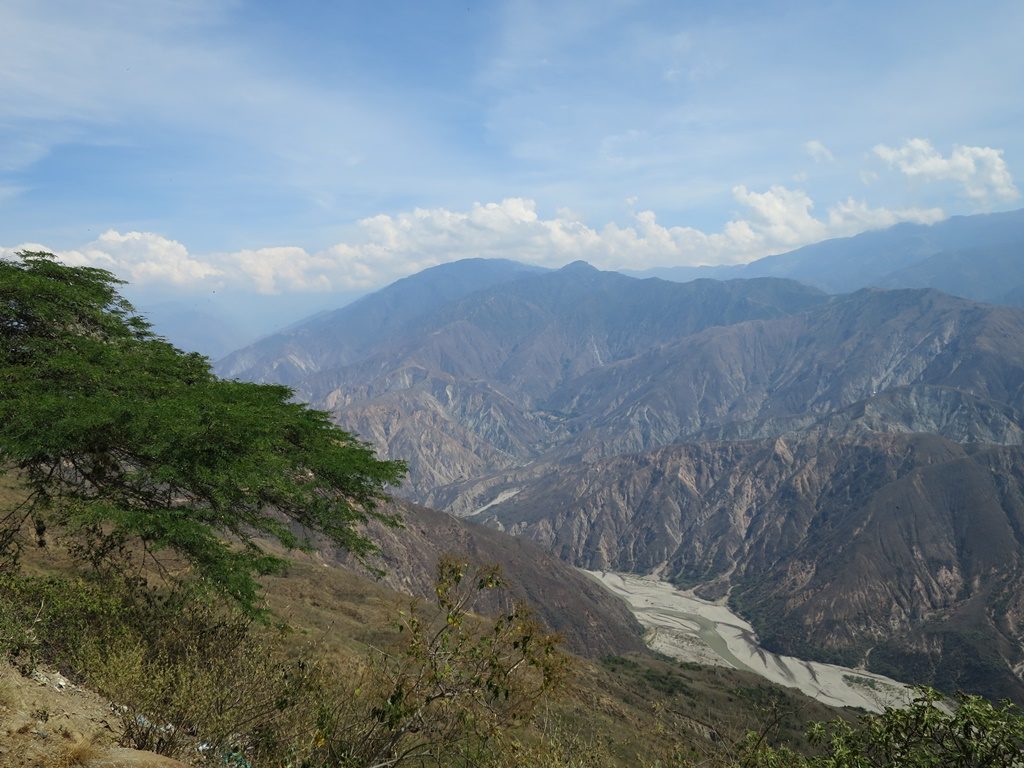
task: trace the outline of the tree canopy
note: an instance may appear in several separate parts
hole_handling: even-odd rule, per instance
[[[279,570],[285,561],[266,552],[259,542],[272,539],[290,548],[304,545],[306,532],[320,532],[337,544],[362,556],[375,549],[358,527],[370,517],[395,525],[396,519],[378,509],[388,486],[399,482],[406,471],[403,462],[379,460],[370,447],[332,423],[326,414],[295,402],[288,387],[223,380],[215,376],[206,357],[180,351],[158,336],[119,293],[121,282],[105,270],[64,265],[48,253],[26,252],[0,262],[0,462],[28,487],[28,499],[0,512],[0,553],[13,554],[31,522],[39,536],[56,526],[78,550],[98,564],[119,552],[131,551],[160,563],[159,551],[171,551],[198,577],[251,608],[259,594],[255,576]]]
[[[979,696],[959,694],[952,701],[928,687],[919,687],[915,698],[907,708],[886,708],[883,713],[862,715],[856,724],[841,719],[812,725],[808,737],[819,754],[808,757],[786,748],[772,748],[763,744],[763,734],[750,734],[735,765],[749,768],[1024,768],[1024,712],[1010,702],[994,704]]]

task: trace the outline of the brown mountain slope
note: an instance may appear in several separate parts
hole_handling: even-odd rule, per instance
[[[768,708],[779,716],[779,729],[770,738],[806,749],[803,734],[809,721],[846,717],[852,719],[853,713],[834,710],[791,689],[779,688],[750,673],[721,668],[679,664],[644,653],[609,657],[600,661],[572,658],[570,679],[545,704],[539,717],[516,728],[513,734],[529,745],[547,740],[564,745],[566,761],[584,749],[595,765],[624,768],[652,760],[668,761],[674,754],[717,755],[747,730],[758,730]],[[0,766],[7,768],[52,768],[71,765],[87,768],[185,768],[184,764],[152,754],[117,747],[123,726],[109,700],[72,683],[50,669],[28,678],[0,659]],[[266,579],[267,595],[277,615],[285,619],[293,631],[281,637],[314,654],[349,668],[372,649],[390,649],[403,642],[396,624],[401,611],[408,610],[408,597],[371,582],[354,571],[300,555],[288,574]],[[194,765],[210,765],[210,759],[196,754]]]
[[[354,364],[303,378],[299,390],[386,454],[408,459],[411,473],[403,495],[466,512],[456,487],[497,471],[507,471],[541,458],[578,456],[587,459],[649,449],[683,439],[772,435],[803,429],[826,416],[875,399],[874,412],[857,417],[866,429],[932,431],[958,440],[1015,443],[1022,438],[1020,415],[1024,400],[1024,311],[975,303],[927,290],[886,291],[868,290],[822,303],[775,280],[746,286],[705,281],[679,286],[689,293],[669,293],[659,281],[638,281],[577,266],[478,292],[444,308],[419,332],[385,341],[373,355]]]
[[[777,739],[805,749],[803,734],[809,721],[851,716],[750,673],[718,667],[704,667],[656,658],[640,646],[642,653],[610,656],[599,660],[572,658],[570,680],[546,705],[536,721],[525,723],[515,733],[529,743],[566,737],[566,750],[591,749],[594,760],[606,766],[634,766],[651,759],[668,760],[671,754],[712,755],[748,730],[758,730],[769,707],[780,716]],[[280,636],[282,641],[346,668],[373,649],[390,649],[404,641],[398,627],[401,612],[409,609],[408,585],[398,592],[335,560],[329,553],[293,553],[289,571],[263,579],[270,609],[292,629]],[[42,669],[51,687],[23,676],[0,658],[0,767],[41,768],[64,764],[69,756],[96,756],[95,768],[107,765],[106,758],[115,757],[132,767],[175,765],[151,755],[113,748],[121,736],[120,722],[105,699],[65,683],[64,677]],[[496,531],[483,531],[479,540],[463,525],[437,514],[401,505],[416,536],[449,532],[453,550],[485,559],[495,554],[493,541],[505,542]],[[30,573],[67,576],[77,569],[58,539],[46,547],[26,550],[23,564]],[[526,542],[501,543],[513,565],[547,567],[558,580],[576,572],[565,564],[545,565],[553,560]],[[21,501],[24,493],[7,475],[0,475],[0,507]],[[381,539],[384,549],[399,557],[402,550]],[[429,616],[432,591],[428,586],[425,611]],[[410,551],[419,556],[417,538],[409,542]],[[518,589],[512,579],[506,583],[514,591]],[[574,580],[563,587],[571,592]]]
[[[812,413],[756,419],[725,424],[711,428],[695,436],[695,440],[745,439],[794,434],[813,428],[820,428],[839,436],[854,434],[887,433],[931,433],[962,443],[987,443],[997,445],[1024,445],[1024,416],[1014,408],[951,387],[916,385],[893,388],[844,408],[821,415]]]
[[[820,439],[848,440],[882,434],[935,434],[959,443],[1013,446],[1024,444],[1024,417],[1015,409],[951,387],[917,385],[894,388],[841,409],[822,414],[808,413],[764,417],[711,426],[686,440],[695,444],[774,437],[798,438],[813,431]],[[519,467],[503,466],[499,469],[470,479],[439,486],[426,494],[426,503],[460,516],[473,514],[500,498],[507,498],[545,475],[556,461],[575,463],[579,456],[560,459],[557,455],[547,461],[535,462]],[[581,444],[594,439],[594,434],[584,433]],[[601,450],[590,452],[590,459],[600,459]]]
[[[944,386],[1019,410],[1024,400],[1024,311],[982,305],[930,291],[862,291],[811,311],[780,319],[742,323],[707,330],[617,364],[594,371],[556,392],[547,403],[554,410],[581,414],[573,420],[588,431],[570,449],[603,455],[652,448],[725,424],[809,414],[822,415],[898,387],[917,385]]]
[[[522,277],[454,299],[409,322],[387,324],[370,335],[376,343],[344,341],[348,327],[326,316],[234,355],[220,366],[222,372],[237,377],[291,383],[302,398],[333,413],[338,423],[370,440],[383,453],[408,460],[411,474],[401,493],[421,502],[430,489],[530,460],[574,437],[567,429],[569,414],[549,411],[544,401],[553,391],[591,371],[709,327],[758,318],[778,318],[823,303],[824,294],[792,282],[772,279],[727,282],[703,281],[685,285],[656,280],[637,280],[577,263],[556,272]],[[365,310],[373,310],[375,298],[367,297]],[[367,329],[355,324],[350,332],[363,334]]]
[[[961,685],[997,695],[1024,696],[1024,523],[1024,453],[1020,448],[966,447],[932,435],[872,435],[841,439],[820,430],[803,436],[739,442],[677,445],[642,454],[620,456],[580,466],[554,465],[514,496],[483,513],[493,523],[540,542],[569,561],[587,567],[642,572],[656,570],[680,584],[701,585],[698,592],[713,597],[731,593],[732,602],[754,623],[767,647],[799,655],[857,663],[866,660],[874,669],[891,673],[912,657],[910,675],[952,687]],[[952,659],[949,644],[960,648]]]
[[[529,741],[578,733],[586,737],[579,744],[570,744],[566,759],[584,749],[598,766],[635,766],[658,759],[668,765],[671,754],[712,755],[748,730],[759,730],[767,710],[781,715],[779,738],[800,748],[807,748],[803,734],[809,721],[853,716],[849,710],[835,710],[790,688],[781,688],[751,673],[720,667],[707,667],[656,658],[646,649],[641,653],[599,659],[573,658],[571,680],[547,705],[536,723],[526,724],[521,734]],[[398,611],[407,609],[406,597],[368,579],[351,569],[300,556],[287,576],[267,579],[268,595],[275,610],[304,635],[314,636],[325,651],[342,658],[364,654],[367,645],[384,649],[399,640],[394,621]]]
[[[528,604],[546,625],[562,635],[568,648],[577,654],[593,658],[644,651],[643,630],[624,603],[585,575],[532,542],[510,536],[497,530],[403,501],[395,501],[393,510],[401,516],[404,524],[402,528],[388,528],[375,523],[367,533],[382,551],[373,563],[385,572],[380,581],[390,588],[432,600],[438,559],[447,553],[476,565],[495,565],[500,568],[506,588],[501,599],[511,598]],[[329,558],[355,568],[355,563],[342,552],[323,552]],[[488,611],[501,611],[506,603],[492,601],[481,606]]]

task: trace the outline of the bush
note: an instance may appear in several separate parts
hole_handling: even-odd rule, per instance
[[[861,716],[856,726],[841,720],[813,725],[810,732],[811,742],[822,750],[822,754],[808,758],[784,749],[775,749],[761,746],[760,740],[752,738],[743,746],[741,765],[750,768],[973,768],[988,766],[995,768],[1024,768],[1024,712],[1009,702],[997,706],[978,696],[958,695],[952,707],[947,706],[941,693],[922,687],[916,699],[908,709],[887,709],[884,713]]]
[[[297,705],[314,706],[316,682],[310,662],[287,656],[273,641],[234,618],[223,620],[195,612],[171,633],[149,640],[134,636],[105,645],[91,642],[83,653],[82,669],[90,684],[110,698],[123,728],[122,744],[179,758],[203,753],[215,761],[230,753],[252,758],[280,752],[291,717],[289,710]]]
[[[27,673],[40,663],[52,666],[110,699],[123,727],[122,744],[170,756],[194,758],[199,744],[218,759],[223,752],[267,753],[276,751],[290,720],[288,711],[307,695],[309,708],[316,705],[314,665],[288,653],[273,629],[257,624],[234,605],[209,606],[186,591],[158,592],[121,579],[41,578],[7,574],[0,577],[0,652]]]
[[[107,697],[121,721],[123,745],[197,762],[317,768],[438,764],[441,760],[482,760],[498,750],[516,749],[512,731],[530,719],[536,705],[563,679],[567,663],[556,642],[523,608],[514,607],[490,622],[470,613],[476,594],[500,586],[496,572],[482,569],[471,576],[464,564],[445,559],[438,569],[438,610],[417,604],[400,616],[395,648],[374,649],[363,659],[328,668],[311,649],[298,649],[280,630],[257,622],[230,601],[210,607],[187,591],[158,592],[121,579],[37,578],[7,575],[0,578],[0,650],[27,669],[37,663],[52,665]]]
[[[127,600],[123,584],[94,581],[76,578],[29,577],[8,573],[0,575],[0,654],[26,672],[30,672],[40,661],[58,667],[63,671],[73,671],[79,667],[78,652],[86,639],[113,638],[130,631],[131,627],[139,623],[139,606],[132,600]]]
[[[439,564],[436,592],[439,611],[430,613],[417,604],[401,618],[402,643],[395,651],[374,650],[360,671],[353,691],[328,700],[319,708],[312,750],[306,764],[313,766],[365,766],[434,765],[444,760],[480,764],[510,730],[529,721],[536,705],[563,680],[567,659],[559,650],[557,637],[546,632],[522,607],[513,607],[503,616],[488,622],[469,613],[478,592],[499,587],[500,579],[494,570],[478,570],[470,579],[466,565],[447,558]]]

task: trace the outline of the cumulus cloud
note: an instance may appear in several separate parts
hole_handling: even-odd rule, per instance
[[[73,265],[89,265],[107,269],[134,283],[168,283],[175,286],[194,285],[224,274],[223,270],[205,260],[190,256],[185,246],[178,242],[153,233],[137,232],[120,233],[114,230],[107,230],[96,240],[81,249],[61,252],[62,260]]]
[[[190,255],[183,244],[154,233],[142,232],[121,233],[110,229],[93,241],[77,249],[56,250],[40,243],[24,243],[15,247],[0,248],[0,256],[9,257],[20,251],[53,251],[66,263],[73,266],[91,266],[108,270],[130,283],[141,284],[167,284],[177,287],[194,287],[227,275],[224,270],[208,260]]]
[[[815,139],[805,142],[804,149],[809,156],[816,162],[834,162],[835,159],[833,153],[820,141]]]
[[[986,147],[955,145],[949,157],[943,156],[927,139],[916,138],[905,141],[901,147],[896,148],[881,144],[874,147],[875,155],[907,176],[929,181],[953,181],[959,183],[968,197],[981,203],[988,203],[994,199],[1007,201],[1016,199],[1020,196],[1005,162],[1002,150]]]
[[[732,194],[745,213],[727,222],[720,232],[708,233],[694,227],[662,225],[651,210],[633,212],[629,224],[610,223],[598,229],[564,208],[551,218],[543,218],[530,198],[509,198],[497,203],[475,204],[466,212],[436,208],[373,216],[358,222],[358,236],[314,253],[297,246],[273,247],[199,256],[190,254],[183,244],[154,233],[109,231],[84,247],[59,253],[67,263],[103,267],[137,284],[169,284],[180,287],[225,286],[264,293],[368,290],[439,263],[470,257],[500,257],[557,267],[580,258],[607,269],[684,265],[741,263],[831,237],[845,236],[906,221],[931,224],[945,216],[940,209],[878,209],[851,198],[830,207],[821,218],[813,214],[814,203],[806,192],[777,185],[759,192],[737,185]]]
[[[245,250],[215,256],[233,276],[232,282],[265,294],[273,294],[285,292],[309,292],[328,291],[335,287],[331,277],[337,274],[337,266],[322,255],[309,253],[301,247],[287,246]]]

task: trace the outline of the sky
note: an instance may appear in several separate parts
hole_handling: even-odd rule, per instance
[[[499,256],[555,267],[580,258],[609,269],[745,262],[817,241],[907,221],[931,223],[949,215],[1022,208],[1019,176],[1024,173],[1024,2],[984,2],[706,2],[692,1],[396,2],[188,0],[5,0],[0,5],[0,254],[28,247],[55,251],[68,262],[106,267],[125,279],[143,303],[218,302],[243,323],[271,323],[333,305],[439,262],[472,256]]]

